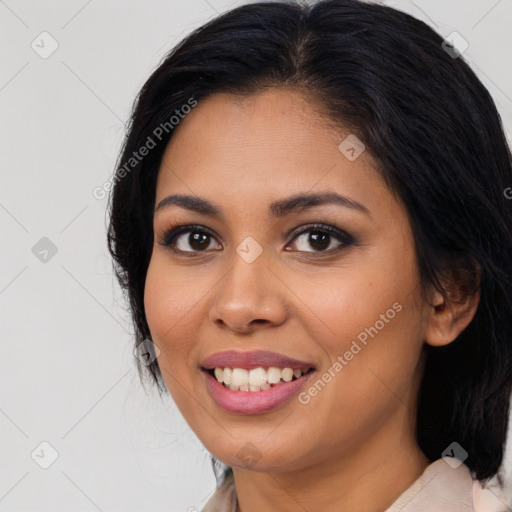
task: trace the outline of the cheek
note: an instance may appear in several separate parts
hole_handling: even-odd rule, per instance
[[[337,355],[346,349],[345,345],[364,332],[377,324],[378,335],[388,332],[394,336],[402,327],[408,329],[402,333],[402,337],[409,337],[410,329],[419,325],[421,318],[419,283],[413,252],[404,248],[402,250],[369,254],[362,259],[356,254],[345,266],[330,269],[329,272],[319,273],[310,278],[295,281],[294,290],[297,296],[306,298],[308,322],[312,339],[330,340],[327,349],[331,356]]]
[[[352,410],[357,411],[362,401],[368,405],[373,404],[369,409],[360,410],[361,415],[370,409],[379,410],[387,400],[386,395],[391,396],[395,391],[400,396],[407,393],[415,376],[416,367],[423,343],[424,321],[421,305],[420,285],[412,249],[405,247],[394,251],[386,251],[342,268],[337,269],[328,276],[302,282],[302,289],[296,289],[297,295],[307,297],[309,320],[303,324],[328,357],[331,364],[342,358],[342,369],[338,366],[334,385],[330,386],[331,400],[351,405]]]
[[[162,258],[157,257],[151,259],[146,278],[144,296],[144,304],[146,317],[153,341],[160,351],[158,363],[170,391],[174,387],[171,376],[175,376],[185,383],[189,369],[186,365],[192,360],[189,356],[194,347],[193,341],[190,337],[191,332],[197,332],[190,326],[197,321],[201,298],[205,293],[197,288],[197,282],[185,282],[180,276],[179,270],[170,272]]]
[[[183,270],[178,267],[169,268],[164,256],[156,255],[151,259],[146,278],[144,294],[144,302],[146,317],[151,331],[154,336],[162,341],[169,339],[181,340],[181,336],[175,336],[176,331],[182,331],[190,321],[190,317],[194,316],[201,307],[201,301],[205,294],[205,289],[201,285],[201,279],[190,279],[190,271]]]
[[[179,268],[170,270],[164,258],[158,256],[152,258],[147,272],[144,295],[145,314],[154,344],[160,351],[158,358],[158,363],[163,379],[170,394],[185,418],[189,418],[195,414],[194,402],[189,399],[194,393],[193,375],[199,375],[198,370],[193,364],[196,359],[194,352],[196,341],[194,337],[197,331],[201,306],[201,297],[204,297],[204,290],[198,289],[197,284],[184,279]]]

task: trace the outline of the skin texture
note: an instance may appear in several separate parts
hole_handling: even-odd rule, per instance
[[[422,374],[421,355],[424,342],[439,346],[451,342],[473,317],[478,301],[435,309],[422,298],[412,233],[407,212],[376,172],[369,150],[350,162],[337,147],[351,131],[335,129],[320,116],[311,101],[295,90],[274,89],[244,97],[218,93],[201,102],[179,125],[164,154],[157,184],[156,205],[166,196],[179,193],[203,197],[218,205],[224,214],[220,218],[197,213],[173,205],[154,213],[155,242],[146,280],[145,309],[153,341],[161,352],[158,360],[165,382],[179,409],[202,443],[216,458],[233,467],[241,511],[356,510],[360,512],[383,512],[430,464],[414,440],[416,395]],[[271,350],[300,360],[313,362],[320,377],[348,349],[359,333],[374,325],[396,302],[403,307],[307,405],[294,398],[281,407],[263,414],[243,415],[220,410],[208,393],[199,363],[212,354],[226,350]],[[337,205],[322,205],[275,219],[268,214],[269,203],[298,193],[333,191],[364,204],[370,214]],[[190,244],[189,232],[178,235],[180,253],[160,244],[170,224],[200,224],[215,233],[204,246]],[[289,237],[292,229],[314,223],[336,226],[353,237],[356,243],[345,246],[332,235],[323,245],[307,239],[314,229]],[[236,253],[236,247],[250,235],[264,250],[250,265]],[[251,467],[236,456],[248,441],[255,446],[260,458]],[[442,295],[431,293],[431,304],[443,304]]]

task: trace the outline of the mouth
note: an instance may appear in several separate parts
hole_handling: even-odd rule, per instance
[[[312,375],[317,371],[313,363],[294,359],[279,353],[258,350],[254,351],[240,351],[230,350],[211,355],[201,362],[199,368],[204,376],[206,389],[217,406],[226,411],[239,414],[258,414],[268,412],[279,408],[289,402],[305,388]]]
[[[200,370],[204,376],[206,389],[216,405],[225,411],[232,413],[248,415],[254,415],[271,412],[280,408],[291,401],[294,397],[299,398],[301,392],[307,387],[310,380],[316,372],[315,367],[306,367],[293,369],[289,367],[282,368],[276,367],[258,367],[254,368],[226,367],[204,368]]]

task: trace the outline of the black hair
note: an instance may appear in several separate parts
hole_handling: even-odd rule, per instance
[[[442,37],[426,24],[405,13],[383,5],[353,0],[326,0],[308,5],[300,1],[252,3],[227,11],[196,30],[170,51],[145,83],[136,100],[119,160],[110,200],[108,243],[118,281],[127,296],[135,328],[136,344],[151,337],[144,311],[144,285],[153,245],[153,212],[160,161],[174,128],[170,117],[184,112],[183,108],[218,92],[246,95],[273,87],[302,91],[323,106],[325,117],[348,129],[362,140],[377,163],[377,171],[407,209],[413,231],[418,265],[423,290],[439,289],[446,297],[454,286],[460,296],[480,290],[480,302],[473,320],[454,342],[440,348],[424,344],[425,367],[418,398],[416,436],[420,448],[431,461],[437,460],[454,440],[469,454],[464,462],[481,482],[497,474],[502,462],[507,431],[512,383],[512,203],[503,192],[512,185],[511,156],[499,114],[489,93],[463,59],[447,52]],[[156,358],[148,367],[136,360],[141,377],[147,370],[161,392],[166,389]],[[151,138],[157,145],[128,170],[125,163]]]

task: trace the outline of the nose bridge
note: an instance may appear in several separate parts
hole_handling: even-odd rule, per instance
[[[282,322],[286,313],[281,287],[269,268],[271,264],[269,251],[265,251],[261,245],[252,237],[246,237],[233,251],[229,258],[230,267],[224,277],[219,284],[211,310],[212,321],[223,323],[237,331],[245,331],[253,323],[270,323],[274,324]]]

